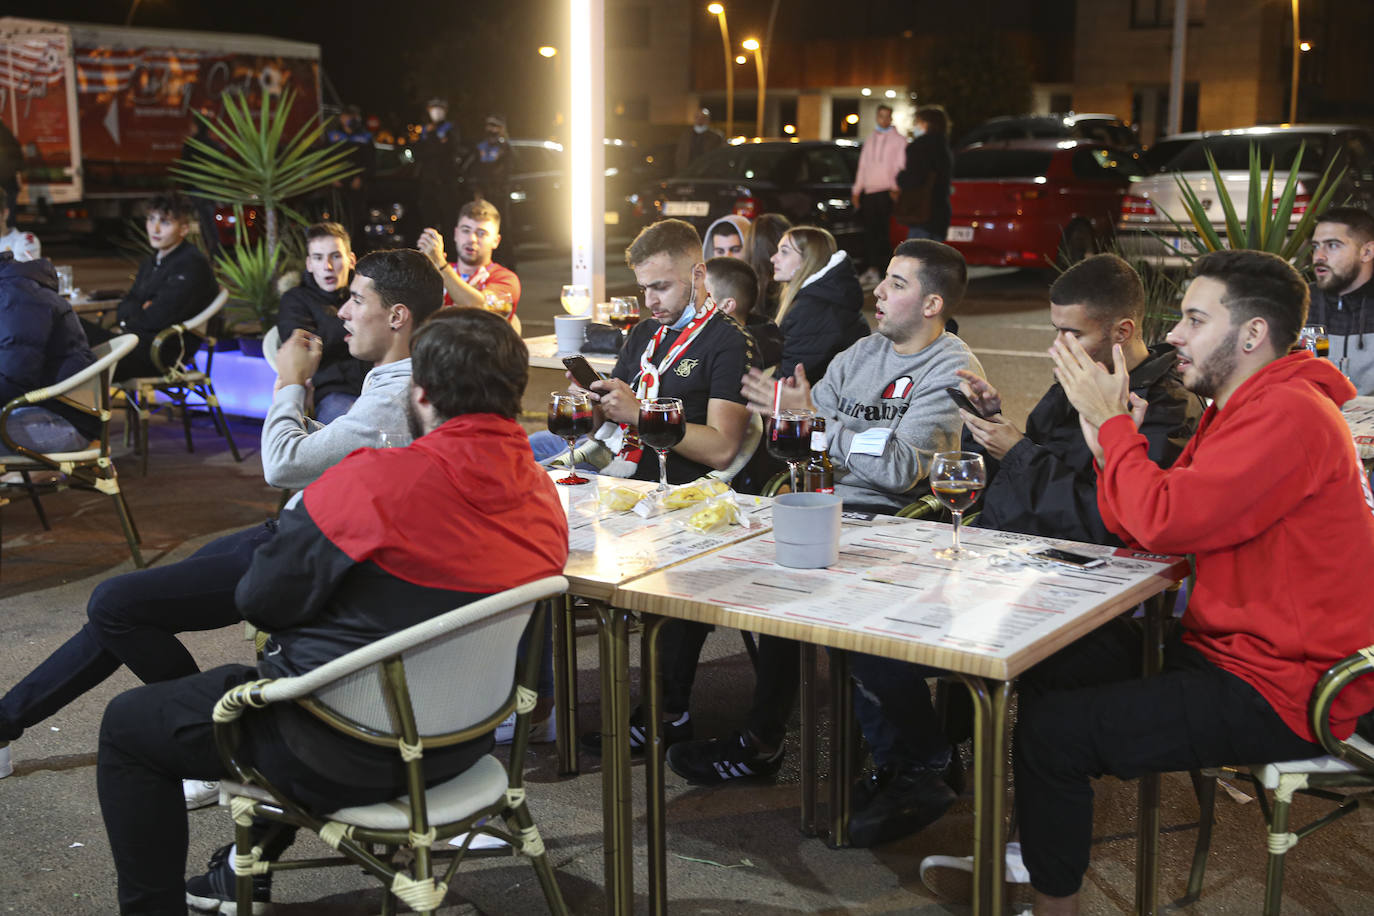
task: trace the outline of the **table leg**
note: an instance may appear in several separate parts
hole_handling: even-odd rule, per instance
[[[556,747],[559,775],[577,775],[579,771],[577,740],[577,658],[575,624],[572,596],[553,601],[552,614],[555,685],[555,701]]]
[[[1007,722],[1007,708],[1012,682],[957,674],[972,694],[974,709],[974,777],[975,799],[974,838],[974,895],[972,912],[978,916],[1001,916],[1004,906]]]
[[[1161,776],[1157,772],[1140,777],[1138,788],[1138,814],[1135,912],[1141,916],[1154,916],[1158,909],[1158,859],[1160,816]],[[1159,673],[1163,664],[1164,620],[1172,606],[1176,593],[1174,589],[1145,602],[1143,653],[1143,676],[1148,677]]]
[[[645,615],[642,619],[641,694],[645,702],[644,710],[646,726],[645,771],[646,786],[649,913],[654,916],[667,913],[666,859],[666,807],[664,789],[664,748],[661,736],[662,683],[659,668],[658,637],[668,618]]]
[[[832,749],[830,797],[831,834],[829,845],[836,849],[849,847],[848,828],[852,805],[852,785],[856,749],[852,686],[849,674],[848,653],[833,649],[829,654],[830,677],[832,690]]]
[[[628,649],[630,613],[598,602],[595,606],[600,622],[601,673],[602,677],[602,762],[605,890],[610,912],[616,914],[631,914],[634,908],[632,831],[633,813],[630,780],[630,745],[628,728],[630,714]]]
[[[804,836],[814,837],[820,834],[817,805],[818,768],[817,713],[818,703],[817,699],[818,679],[816,675],[817,647],[813,644],[802,642],[799,649],[801,654],[800,669],[800,715],[801,721],[800,744],[800,771],[802,791],[801,831]]]

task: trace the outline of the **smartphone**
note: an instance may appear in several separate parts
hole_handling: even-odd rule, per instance
[[[947,394],[955,403],[958,407],[982,419],[988,419],[959,388],[953,387],[948,387],[944,389]]]
[[[1067,551],[1055,548],[1045,548],[1038,551],[1030,552],[1030,556],[1043,558],[1057,564],[1086,569],[1104,566],[1107,562],[1101,558]]]
[[[586,389],[590,390],[593,382],[607,378],[595,370],[584,356],[579,355],[562,358],[562,362],[571,374],[578,385]]]

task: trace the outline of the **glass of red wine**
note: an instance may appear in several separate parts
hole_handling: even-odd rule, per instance
[[[774,457],[789,464],[791,492],[800,492],[799,477],[801,464],[809,459],[812,427],[815,412],[810,409],[783,409],[774,414],[769,420],[766,443],[768,452]]]
[[[979,553],[960,546],[959,537],[963,513],[974,504],[986,486],[987,478],[983,458],[980,454],[960,451],[936,453],[931,467],[930,480],[933,493],[940,502],[951,510],[953,517],[952,542],[950,548],[936,549],[935,554],[944,559],[956,561],[978,557]]]
[[[589,483],[589,479],[578,475],[573,458],[573,449],[578,438],[590,434],[593,430],[593,410],[591,402],[586,393],[564,392],[551,392],[548,405],[548,428],[551,433],[566,440],[569,446],[568,455],[569,475],[554,482],[563,485],[573,485]]]
[[[655,398],[641,400],[638,433],[641,443],[657,450],[660,467],[660,482],[655,492],[668,491],[666,464],[667,451],[681,442],[685,434],[685,423],[682,400],[675,398]]]
[[[607,319],[610,324],[620,330],[623,336],[628,336],[629,332],[640,319],[640,309],[638,298],[633,296],[613,297],[610,304],[610,311]]]

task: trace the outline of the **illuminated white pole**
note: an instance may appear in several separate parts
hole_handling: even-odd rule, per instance
[[[570,45],[568,54],[570,78],[569,182],[571,198],[572,282],[589,287],[593,303],[605,299],[605,78],[604,55],[604,0],[570,0]]]

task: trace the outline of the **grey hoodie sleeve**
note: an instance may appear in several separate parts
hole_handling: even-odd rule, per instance
[[[305,387],[296,385],[288,385],[277,391],[263,426],[261,442],[264,475],[269,485],[292,489],[303,488],[344,457],[358,448],[378,446],[380,430],[399,437],[402,445],[409,443],[405,422],[403,400],[398,399],[398,392],[404,392],[405,386],[375,384],[369,387],[349,411],[326,426],[306,417],[304,411]]]

